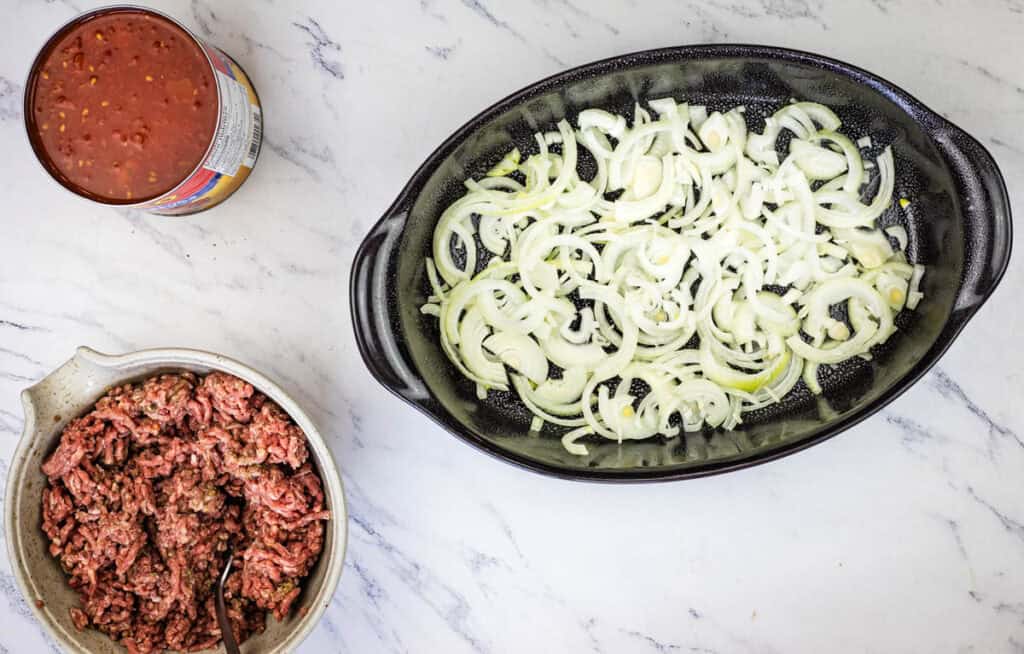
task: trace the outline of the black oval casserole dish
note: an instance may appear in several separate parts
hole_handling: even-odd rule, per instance
[[[1010,261],[1011,219],[1006,187],[993,158],[979,142],[889,82],[856,67],[818,55],[771,47],[722,45],[678,47],[631,54],[586,65],[543,80],[496,103],[460,128],[427,159],[359,248],[352,269],[351,298],[355,333],[360,351],[372,374],[386,387],[468,443],[523,467],[566,478],[614,481],[681,479],[728,471],[771,460],[825,440],[878,411],[922,376],[938,359],[995,288]],[[801,383],[781,404],[747,416],[743,425],[732,431],[712,431],[620,444],[610,441],[588,443],[589,455],[581,457],[565,452],[556,432],[529,435],[529,416],[510,395],[495,392],[482,403],[442,353],[435,319],[418,312],[429,293],[423,259],[430,254],[432,232],[442,211],[464,192],[463,179],[481,175],[515,145],[530,153],[533,133],[590,107],[630,113],[634,102],[667,96],[718,110],[746,104],[749,127],[760,131],[764,116],[794,98],[826,104],[843,119],[843,131],[854,139],[870,134],[876,152],[891,144],[896,158],[896,197],[911,200],[905,209],[896,201],[879,222],[906,226],[910,240],[908,257],[927,266],[921,289],[926,296],[914,313],[904,312],[896,320],[901,329],[868,361],[841,365],[824,381],[825,395],[814,398]]]

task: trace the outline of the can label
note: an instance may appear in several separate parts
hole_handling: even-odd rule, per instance
[[[149,212],[166,215],[179,215],[191,213],[214,206],[228,197],[244,182],[254,165],[262,143],[262,114],[258,100],[250,81],[238,65],[221,51],[200,41],[214,69],[219,99],[219,114],[217,127],[211,146],[199,167],[173,190],[142,205]]]
[[[219,92],[220,102],[219,120],[212,147],[203,164],[205,168],[226,175],[235,175],[247,156],[252,139],[254,115],[248,100],[246,90],[238,81],[219,71],[214,71]]]

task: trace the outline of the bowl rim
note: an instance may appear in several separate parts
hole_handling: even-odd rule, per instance
[[[547,463],[501,447],[451,417],[420,400],[405,396],[371,364],[374,355],[354,319],[354,335],[361,357],[374,378],[391,393],[406,402],[461,441],[493,457],[530,472],[571,481],[610,483],[643,483],[676,481],[722,474],[777,460],[828,440],[878,413],[910,388],[933,367],[956,340],[962,330],[995,291],[1008,268],[1013,248],[1011,211],[1005,180],[989,150],[977,139],[896,84],[861,67],[831,57],[800,49],[744,43],[722,43],[669,46],[614,55],[562,70],[524,86],[490,104],[455,129],[420,164],[380,219],[371,226],[355,253],[350,274],[350,311],[356,316],[357,270],[364,258],[375,256],[369,243],[375,234],[401,213],[407,220],[412,205],[436,164],[489,121],[540,94],[551,92],[575,82],[613,74],[624,69],[679,63],[706,57],[739,58],[755,57],[822,68],[848,78],[898,105],[930,134],[947,129],[973,145],[993,163],[995,191],[1006,208],[1006,245],[1002,258],[995,265],[990,284],[974,304],[964,309],[957,319],[955,306],[943,329],[922,358],[880,395],[850,412],[828,428],[801,440],[776,447],[755,455],[696,465],[682,470],[647,468],[624,470],[593,468],[573,469]],[[429,387],[426,394],[436,402]]]
[[[308,610],[280,642],[274,644],[269,652],[290,652],[309,635],[318,623],[335,594],[344,565],[348,537],[347,520],[348,515],[342,479],[330,449],[313,421],[286,391],[261,372],[232,358],[209,351],[187,348],[156,348],[139,350],[119,355],[108,355],[81,345],[73,357],[21,393],[25,420],[23,429],[10,464],[5,492],[5,534],[12,571],[24,600],[37,620],[60,645],[69,651],[87,653],[75,640],[65,627],[36,604],[33,585],[22,553],[27,545],[23,542],[15,511],[15,503],[10,500],[30,472],[27,466],[28,452],[36,443],[40,435],[32,392],[65,366],[77,361],[83,361],[107,369],[125,372],[124,380],[139,378],[138,367],[147,365],[171,368],[178,366],[197,365],[234,375],[250,383],[280,406],[304,432],[308,441],[318,458],[316,462],[327,495],[331,503],[331,516],[328,528],[333,535],[331,551],[321,551],[321,557],[328,557],[322,588],[307,602]],[[222,643],[216,651],[223,651]],[[120,645],[111,639],[113,646]]]

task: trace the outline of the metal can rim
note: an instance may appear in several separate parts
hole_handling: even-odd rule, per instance
[[[122,202],[104,201],[96,196],[79,193],[59,179],[47,166],[43,159],[52,159],[38,148],[32,137],[31,111],[29,101],[32,90],[31,84],[41,65],[44,53],[48,53],[55,40],[67,32],[72,26],[83,23],[96,16],[117,11],[133,11],[150,14],[166,20],[183,31],[203,55],[212,75],[216,75],[217,70],[203,41],[189,28],[173,17],[149,7],[133,4],[113,4],[92,9],[80,13],[61,24],[45,41],[30,65],[23,87],[23,112],[25,137],[40,166],[54,181],[71,194],[103,206],[120,208],[145,210],[158,201],[176,193],[198,172],[202,169],[215,144],[217,134],[221,126],[222,113],[220,108],[224,100],[219,85],[215,84],[218,108],[213,133],[205,151],[194,168],[190,171],[173,187],[164,193],[136,202]],[[262,109],[258,96],[253,88],[253,93],[257,98],[257,105]],[[198,212],[213,206],[197,209]]]

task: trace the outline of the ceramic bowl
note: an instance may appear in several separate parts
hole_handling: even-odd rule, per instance
[[[62,430],[70,420],[87,412],[109,388],[160,373],[185,369],[201,375],[217,370],[242,378],[279,405],[307,435],[309,452],[323,482],[327,507],[333,514],[326,527],[324,551],[304,585],[304,589],[291,616],[280,623],[268,615],[267,630],[248,639],[241,647],[243,653],[276,654],[292,651],[313,628],[331,600],[341,573],[346,543],[346,510],[340,476],[326,444],[309,417],[286,392],[264,375],[232,359],[214,353],[185,349],[152,349],[112,357],[84,347],[79,349],[73,358],[22,394],[25,417],[24,430],[9,469],[5,506],[6,535],[12,570],[29,607],[65,652],[102,654],[127,651],[97,629],[75,630],[68,611],[79,604],[77,594],[68,586],[66,575],[48,551],[48,542],[41,528],[41,495],[47,481],[39,466],[56,447]],[[223,646],[205,652],[224,652]]]
[[[980,142],[888,81],[854,66],[817,54],[757,45],[699,45],[660,49],[619,56],[565,71],[520,90],[478,114],[444,141],[416,172],[358,249],[353,261],[350,295],[356,341],[368,369],[384,386],[466,443],[518,466],[557,477],[621,483],[683,479],[730,471],[769,461],[827,440],[879,411],[917,381],[936,362],[995,289],[1008,266],[1013,238],[1008,191],[997,164]],[[782,402],[744,416],[744,423],[734,430],[709,430],[641,441],[587,440],[588,455],[569,454],[561,443],[562,432],[549,426],[538,436],[529,433],[532,416],[511,392],[492,392],[480,402],[474,385],[459,374],[440,347],[437,319],[419,311],[431,292],[423,259],[432,254],[433,231],[443,210],[465,194],[464,179],[481,177],[514,147],[530,154],[535,134],[564,118],[574,122],[580,111],[595,107],[631,116],[635,103],[668,96],[719,110],[745,105],[751,129],[760,131],[765,117],[795,98],[826,104],[843,120],[843,132],[854,140],[870,135],[875,151],[891,145],[895,158],[895,197],[911,199],[907,211],[894,201],[879,223],[902,225],[908,233],[910,259],[927,267],[920,285],[925,297],[916,310],[897,317],[898,333],[872,352],[872,361],[854,358],[829,369],[822,396],[813,395],[802,381]]]

